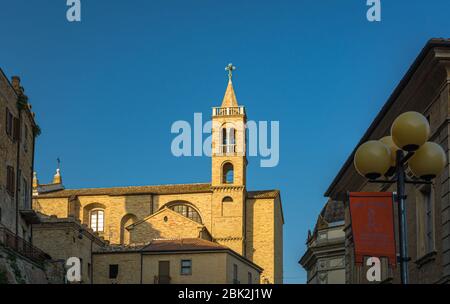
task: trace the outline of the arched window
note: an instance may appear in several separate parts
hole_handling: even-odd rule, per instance
[[[223,167],[223,178],[222,182],[225,184],[232,184],[234,181],[234,174],[233,165],[230,163],[225,163]]]
[[[131,240],[130,239],[130,234],[128,230],[126,228],[131,225],[137,222],[137,217],[133,214],[128,214],[124,216],[121,221],[121,227],[120,242],[122,245],[126,244],[130,244]]]
[[[203,223],[202,222],[201,218],[198,212],[191,206],[187,204],[183,203],[177,203],[169,205],[169,209],[170,209],[194,221],[199,223]]]
[[[93,231],[98,232],[103,232],[104,230],[104,210],[100,209],[95,209],[90,212],[90,226]]]
[[[224,197],[222,201],[224,203],[228,203],[233,202],[233,199],[231,197],[227,196],[228,197]]]

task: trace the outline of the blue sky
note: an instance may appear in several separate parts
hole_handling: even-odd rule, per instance
[[[61,158],[64,182],[67,188],[200,182],[210,182],[210,159],[206,157],[175,158],[169,149],[174,136],[169,129],[175,120],[193,121],[193,112],[202,112],[205,120],[210,118],[211,107],[220,105],[227,82],[224,66],[232,61],[238,68],[233,79],[239,103],[246,106],[249,120],[280,120],[280,164],[274,168],[259,168],[259,159],[250,157],[248,169],[248,189],[253,190],[279,188],[282,192],[285,221],[284,255],[285,283],[304,283],[307,276],[297,263],[304,251],[307,230],[312,229],[325,200],[323,193],[366,129],[428,39],[435,37],[449,37],[449,0],[409,1],[382,1],[382,23],[369,23],[366,18],[366,0],[337,1],[333,0],[253,1],[177,0],[128,1],[82,0],[82,23],[66,22],[66,0],[16,1],[1,0],[0,9],[0,66],[8,76],[20,75],[42,131],[37,143],[36,168],[41,182],[50,182],[55,169],[57,156]]]

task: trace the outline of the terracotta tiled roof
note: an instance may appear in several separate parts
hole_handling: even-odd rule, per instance
[[[221,245],[217,243],[198,238],[193,238],[191,239],[183,239],[169,240],[163,239],[159,240],[157,239],[152,241],[147,247],[143,248],[143,251],[148,252],[174,251],[181,251],[214,250],[228,250],[229,248]]]
[[[101,195],[112,195],[147,194],[173,194],[211,192],[211,185],[206,183],[202,184],[197,184],[184,184],[166,185],[144,186],[115,187],[107,188],[96,188],[74,189],[69,189],[41,194],[37,197],[47,198],[68,197],[75,195],[78,196]]]

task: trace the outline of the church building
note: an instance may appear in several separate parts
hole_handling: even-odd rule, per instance
[[[116,254],[122,250],[131,254],[134,248],[148,248],[140,253],[163,249],[165,242],[169,242],[172,249],[181,248],[176,244],[189,244],[191,253],[201,248],[209,252],[213,249],[225,251],[255,271],[260,283],[283,283],[283,226],[284,222],[280,192],[275,190],[249,191],[246,186],[246,171],[247,167],[245,122],[247,118],[244,106],[238,104],[232,82],[232,74],[233,66],[229,66],[229,80],[221,106],[213,108],[212,153],[211,182],[205,183],[104,188],[65,189],[59,168],[52,183],[45,185],[39,183],[35,174],[34,183],[33,206],[35,211],[52,218],[64,219],[73,218],[92,231],[106,242],[111,250],[106,249],[93,254],[99,259],[110,252]],[[104,271],[97,266],[94,259],[93,278],[99,275],[97,271]],[[178,267],[177,263],[163,264],[159,261],[159,267]],[[47,248],[40,248],[47,252],[52,251]],[[173,270],[165,269],[169,273]]]

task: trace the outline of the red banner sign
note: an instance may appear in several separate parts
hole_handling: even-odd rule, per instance
[[[362,265],[365,257],[384,257],[388,258],[390,264],[394,267],[396,266],[396,253],[393,204],[393,194],[384,192],[358,192],[360,193],[352,192],[349,196],[349,200],[352,230],[355,252],[355,262]]]

